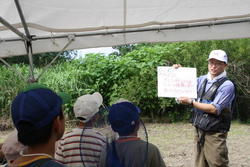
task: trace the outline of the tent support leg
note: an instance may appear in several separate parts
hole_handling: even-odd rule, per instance
[[[61,53],[65,51],[68,46],[74,41],[75,37],[74,35],[70,35],[72,36],[68,36],[69,41],[68,42],[63,48],[51,62],[45,66],[43,70],[38,77],[37,80],[38,82],[39,79],[48,69],[55,61],[61,54]]]
[[[34,76],[34,69],[33,58],[33,54],[31,42],[27,42],[26,45],[27,53],[29,61],[30,73],[28,80],[28,84],[29,83],[37,82],[37,81]]]

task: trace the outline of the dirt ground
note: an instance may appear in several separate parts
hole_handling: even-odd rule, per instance
[[[149,137],[149,141],[153,143],[158,146],[164,159],[168,167],[193,167],[194,154],[193,151],[194,146],[193,139],[193,135],[194,129],[190,124],[186,123],[179,123],[175,124],[146,124],[148,131]],[[231,131],[228,134],[228,138],[227,143],[229,151],[229,161],[230,159],[229,167],[250,167],[250,125],[245,125],[236,123],[232,123]]]
[[[193,139],[193,133],[194,129],[191,125],[187,123],[165,124],[156,124],[151,123],[146,125],[147,131],[148,131],[149,141],[150,142],[158,146],[163,157],[168,167],[193,167],[193,163],[194,157],[193,150],[194,146]],[[250,125],[246,125],[237,123],[233,123],[231,129],[231,130],[228,134],[228,138],[227,142],[229,153],[230,167],[250,167]],[[0,143],[4,140],[9,131],[0,131]]]

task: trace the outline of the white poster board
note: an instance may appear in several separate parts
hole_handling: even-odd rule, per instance
[[[172,67],[160,66],[158,68],[157,66],[158,92],[158,97],[182,97],[197,98],[197,81],[196,68],[189,68],[181,67],[176,69]]]

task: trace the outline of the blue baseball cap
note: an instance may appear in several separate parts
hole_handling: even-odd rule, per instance
[[[23,130],[22,128],[22,124],[25,123],[30,125],[30,130],[35,130],[43,127],[51,123],[55,117],[59,115],[62,110],[63,99],[54,92],[51,90],[47,88],[37,88],[19,93],[13,101],[12,104],[11,109],[12,119],[15,126],[18,131]]]
[[[139,108],[137,106],[130,102],[121,102],[119,103],[113,104],[109,109],[108,119],[111,125],[112,129],[120,135],[128,135],[133,132],[139,119],[139,113],[141,112]]]

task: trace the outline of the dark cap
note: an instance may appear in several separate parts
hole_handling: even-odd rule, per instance
[[[22,124],[24,123],[29,124],[31,129],[29,130],[35,130],[43,127],[51,123],[56,116],[60,115],[61,110],[62,112],[62,107],[63,101],[61,97],[51,90],[47,88],[35,88],[30,90],[19,93],[13,101],[11,108],[12,119],[17,130],[22,130]]]
[[[113,130],[121,135],[128,135],[133,132],[136,126],[136,124],[139,120],[139,116],[140,110],[137,106],[130,102],[119,102],[121,103],[114,104],[110,107],[108,117],[108,119],[110,123]]]

